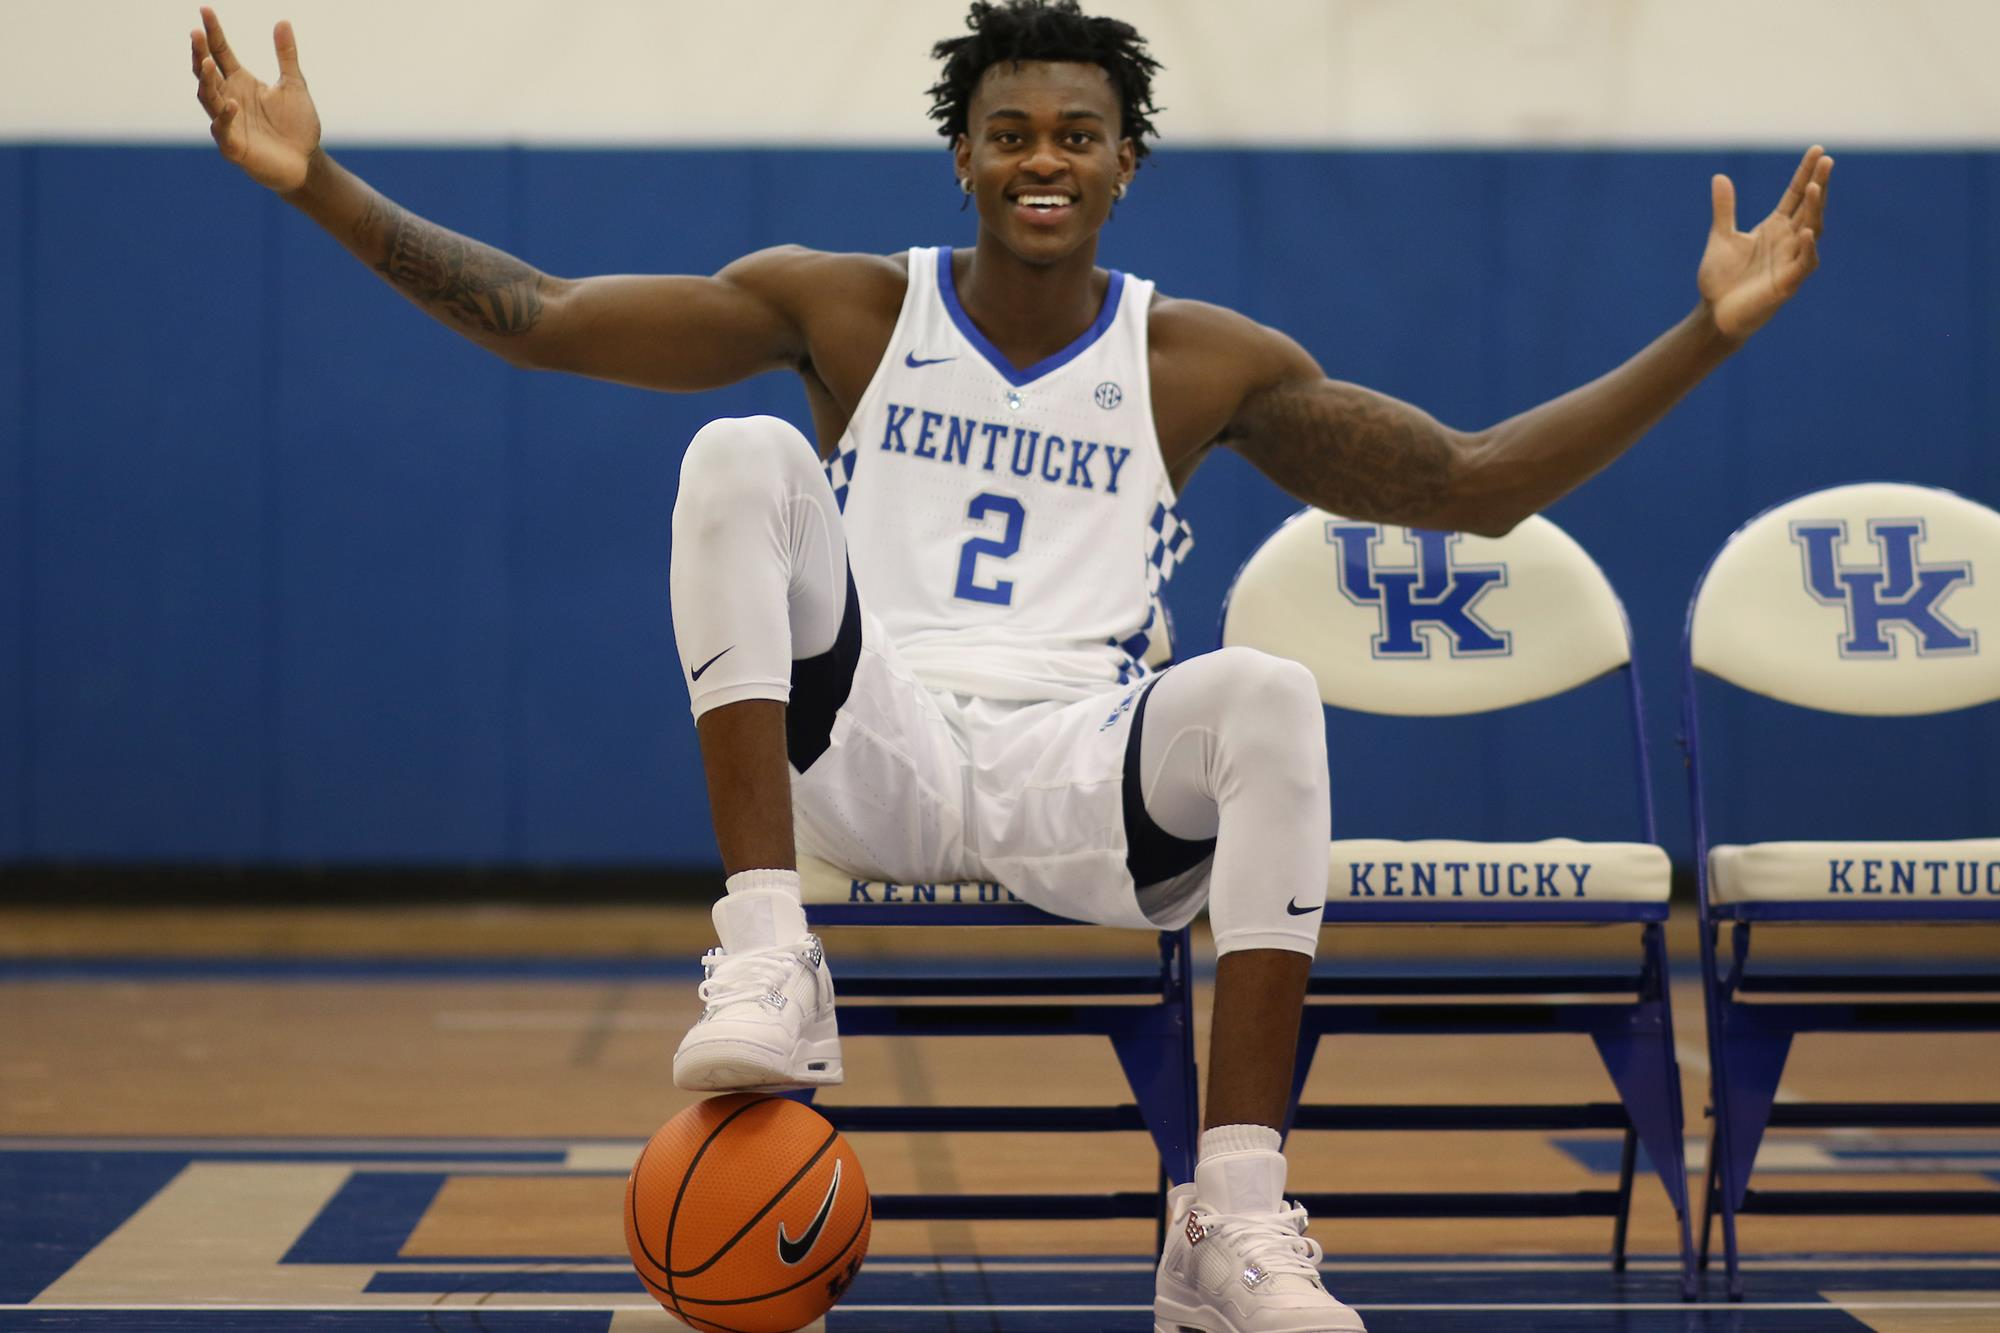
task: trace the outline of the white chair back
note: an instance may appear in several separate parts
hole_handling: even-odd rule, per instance
[[[1698,585],[1689,611],[1689,652],[1693,667],[1747,690],[1802,707],[1854,715],[1919,715],[1968,707],[2000,698],[2000,513],[1945,490],[1908,484],[1876,482],[1840,486],[1800,496],[1754,518],[1723,544]]]
[[[1560,694],[1629,662],[1629,633],[1622,606],[1602,571],[1575,541],[1545,517],[1533,516],[1499,539],[1348,520],[1310,507],[1287,521],[1255,551],[1237,576],[1224,611],[1222,644],[1249,646],[1300,662],[1314,672],[1325,704],[1378,715],[1439,716],[1479,713]]]

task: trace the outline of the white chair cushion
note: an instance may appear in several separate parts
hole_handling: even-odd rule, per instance
[[[2000,838],[1943,841],[1871,842],[1831,841],[1797,841],[1715,846],[1710,851],[1710,894],[1715,903],[1810,902],[1830,905],[1939,904],[1965,905],[1980,902],[2000,908]]]
[[[957,906],[1021,905],[1023,901],[1003,886],[993,882],[955,881],[902,884],[859,878],[816,858],[802,856],[799,861],[803,899],[809,905],[838,905],[895,907],[936,906],[944,916]]]
[[[1577,904],[1615,902],[1666,902],[1670,895],[1671,863],[1665,851],[1654,844],[1580,841],[1560,838],[1534,842],[1503,843],[1436,839],[1409,841],[1370,839],[1335,840],[1331,845],[1329,903],[1403,903],[1416,912],[1433,903]]]

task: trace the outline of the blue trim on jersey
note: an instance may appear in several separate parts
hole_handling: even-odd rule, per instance
[[[1090,348],[1110,328],[1120,305],[1125,276],[1121,271],[1111,270],[1109,285],[1097,317],[1090,327],[1067,347],[1025,369],[1017,369],[976,326],[962,307],[956,292],[952,268],[953,249],[940,246],[937,250],[938,287],[946,309],[957,328],[990,365],[1012,385],[1023,387],[1066,364]]]

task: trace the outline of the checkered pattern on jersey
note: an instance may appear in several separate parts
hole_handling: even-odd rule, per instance
[[[858,445],[844,443],[839,453],[824,463],[824,470],[833,489],[839,511],[844,514],[846,501],[858,458]]]
[[[1157,505],[1149,522],[1145,538],[1147,570],[1148,612],[1146,620],[1135,634],[1122,640],[1115,638],[1109,641],[1127,654],[1131,661],[1127,667],[1121,667],[1119,684],[1146,674],[1143,660],[1155,637],[1164,631],[1165,619],[1162,591],[1178,566],[1191,551],[1194,545],[1191,528],[1171,505],[1162,500]]]

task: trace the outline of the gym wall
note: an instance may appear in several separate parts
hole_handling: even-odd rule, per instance
[[[151,1],[93,6],[92,34],[37,9],[29,37],[107,61],[126,106],[75,113],[76,87],[37,67],[0,112],[0,486],[0,862],[704,864],[715,857],[666,607],[667,530],[682,443],[710,416],[767,410],[804,421],[801,391],[780,376],[688,399],[514,372],[419,316],[313,227],[207,150],[185,65],[185,15]],[[1628,601],[1644,666],[1664,842],[1683,858],[1689,841],[1675,736],[1679,623],[1706,555],[1756,510],[1818,485],[1879,476],[1933,483],[2000,505],[2000,132],[1992,94],[1955,75],[1995,6],[1819,6],[1753,6],[1771,22],[1703,69],[1702,22],[1735,5],[1267,5],[1225,30],[1207,6],[1129,5],[1166,60],[1164,142],[1103,239],[1102,260],[1289,330],[1333,373],[1406,398],[1463,427],[1492,422],[1603,371],[1688,311],[1714,170],[1734,176],[1746,219],[1770,206],[1806,141],[1824,139],[1839,155],[1823,272],[1778,320],[1625,459],[1551,512],[1598,558]],[[321,4],[225,8],[238,51],[267,71],[270,17],[291,12],[336,153],[404,205],[559,273],[706,270],[779,241],[877,251],[973,236],[922,110],[926,43],[956,30],[958,5]],[[1612,777],[1629,744],[1604,698],[1452,728],[1421,723],[1415,754],[1378,724],[1334,719],[1336,826],[1352,833],[1629,834],[1632,803]],[[1910,734],[1860,722],[1820,739],[1787,710],[1734,700],[1716,718],[1757,728],[1722,754],[1724,825],[1809,836],[1991,831],[1997,721],[1945,717]],[[1183,502],[1199,545],[1171,591],[1183,653],[1209,648],[1228,576],[1292,503],[1229,455],[1205,464]]]

